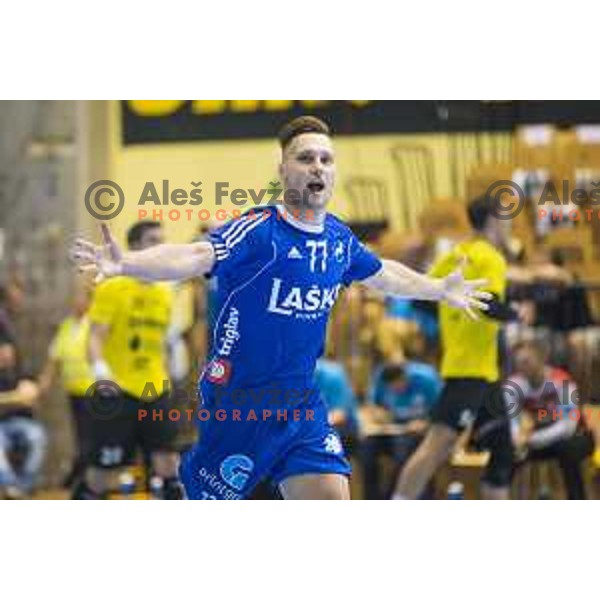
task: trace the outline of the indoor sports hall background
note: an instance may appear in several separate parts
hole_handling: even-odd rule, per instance
[[[508,291],[523,318],[504,327],[503,342],[507,376],[511,368],[511,349],[519,342],[533,340],[545,347],[547,365],[562,370],[576,383],[581,401],[578,412],[593,436],[600,435],[600,327],[600,209],[600,101],[438,101],[132,100],[128,101],[0,101],[0,321],[3,340],[14,339],[24,374],[42,386],[31,419],[38,427],[28,440],[2,433],[4,389],[0,391],[0,497],[65,498],[78,472],[74,413],[59,377],[42,380],[58,331],[82,285],[67,257],[69,244],[78,232],[99,241],[98,222],[106,222],[121,243],[131,225],[142,219],[160,220],[167,242],[184,242],[199,238],[240,211],[269,201],[279,193],[277,129],[296,115],[311,114],[325,119],[333,128],[338,167],[337,186],[331,210],[349,222],[358,235],[382,254],[424,271],[435,257],[469,233],[464,203],[477,196],[511,188],[505,199],[503,216],[512,229],[506,257],[516,272]],[[378,377],[389,365],[426,364],[435,372],[439,363],[439,335],[435,314],[417,304],[383,299],[353,287],[342,296],[330,325],[326,369],[337,376],[337,387],[324,389],[333,417],[349,450],[354,469],[352,484],[354,498],[386,498],[399,463],[407,418],[388,406],[374,406],[374,388],[387,383]],[[171,378],[190,390],[206,355],[211,318],[211,289],[205,282],[195,281],[172,288],[177,309],[171,327]],[[430,496],[478,498],[477,482],[488,456],[462,440],[449,464],[437,475]],[[513,482],[513,498],[564,498],[567,494],[561,472],[561,459],[549,457],[520,465]],[[116,477],[112,497],[152,498],[144,456]],[[600,454],[594,448],[577,458],[589,499],[600,495]],[[20,470],[34,451],[39,459],[33,482],[20,492],[3,480],[3,469]],[[179,436],[182,451],[194,441],[195,427],[181,420]],[[113,186],[101,199],[89,191],[103,189]],[[413,408],[422,409],[422,401],[415,396]],[[272,495],[267,487],[260,497]]]

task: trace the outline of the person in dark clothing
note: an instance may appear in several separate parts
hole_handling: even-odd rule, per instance
[[[569,499],[586,499],[586,493],[582,468],[583,461],[594,452],[594,442],[593,435],[584,421],[576,385],[567,372],[561,369],[551,367],[545,363],[545,350],[536,342],[522,342],[513,348],[515,372],[509,379],[507,383],[510,388],[517,391],[523,409],[519,417],[512,419],[512,436],[516,451],[515,469],[528,461],[557,460],[560,467]]]
[[[46,437],[43,426],[34,419],[33,409],[38,396],[38,388],[33,379],[20,372],[15,347],[11,338],[0,331],[0,488],[7,497],[20,497],[31,493],[40,471],[45,453]],[[14,460],[16,455],[19,460]]]

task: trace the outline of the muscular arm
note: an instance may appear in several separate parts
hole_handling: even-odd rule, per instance
[[[486,302],[491,298],[491,294],[477,289],[485,284],[486,280],[464,280],[461,267],[446,277],[438,279],[421,274],[398,262],[390,260],[383,260],[381,270],[373,276],[362,281],[364,285],[390,295],[421,300],[444,301],[455,307],[463,309],[473,318],[478,318],[473,309],[487,310]]]
[[[121,274],[152,281],[169,280],[183,280],[206,274],[212,269],[215,259],[213,245],[206,241],[189,244],[163,244],[139,251],[124,253],[121,262],[122,267]]]
[[[162,244],[138,251],[122,252],[112,236],[107,226],[103,224],[102,229],[104,244],[99,246],[80,238],[76,240],[71,250],[71,255],[79,267],[80,271],[95,271],[97,281],[107,278],[124,275],[151,281],[171,280],[175,281],[187,279],[210,272],[216,259],[212,244],[205,241],[187,244]]]
[[[442,300],[444,292],[441,280],[432,278],[419,273],[396,261],[384,259],[382,262],[383,267],[378,273],[362,282],[366,286],[383,292],[390,295],[421,300]]]

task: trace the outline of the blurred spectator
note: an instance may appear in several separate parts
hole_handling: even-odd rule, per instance
[[[25,496],[32,492],[42,465],[46,446],[46,436],[42,425],[34,419],[33,409],[38,397],[38,388],[33,379],[20,372],[15,346],[11,338],[5,335],[0,335],[0,490],[4,489],[4,495],[13,498]]]
[[[534,272],[535,280],[532,291],[536,307],[537,316],[535,325],[539,327],[546,327],[551,330],[564,332],[591,325],[593,322],[583,288],[578,283],[573,274],[566,268],[562,254],[558,251],[542,254],[542,258],[534,265]]]
[[[84,471],[91,415],[86,404],[86,394],[94,382],[94,379],[88,358],[88,349],[90,325],[86,314],[90,303],[90,291],[82,287],[78,287],[75,292],[70,315],[60,324],[50,346],[47,360],[39,379],[40,393],[43,397],[48,394],[59,375],[65,390],[68,395],[73,426],[75,434],[75,459],[72,470],[66,480],[66,486],[70,488]]]
[[[390,456],[394,460],[396,475],[420,443],[428,427],[430,411],[437,401],[441,390],[441,380],[434,368],[424,363],[396,359],[377,369],[374,375],[366,415],[372,422],[381,424],[392,423],[403,426],[394,432],[386,432],[385,428],[373,430],[373,435],[367,435],[361,445],[363,461],[366,499],[390,498],[391,485],[382,490],[379,463],[381,456]]]
[[[439,342],[439,333],[436,304],[431,302],[415,301],[400,298],[387,298],[387,316],[406,324],[407,333],[404,345],[406,353],[414,357],[424,358],[434,356]]]
[[[548,345],[551,349],[550,359],[556,365],[568,367],[587,393],[591,396],[591,356],[598,350],[599,332],[595,324],[589,302],[586,286],[566,267],[562,254],[559,250],[549,251],[545,249],[538,249],[526,266],[512,268],[509,272],[511,283],[508,298],[519,303],[522,320],[528,327],[510,325],[507,334],[510,344],[533,339]]]
[[[535,306],[532,323],[537,328],[550,332],[563,332],[591,325],[593,321],[584,289],[579,283],[573,273],[566,268],[561,251],[551,251],[540,249],[534,253],[531,259],[523,266],[509,269],[508,275],[511,282],[508,294],[510,301],[529,302]]]
[[[582,462],[594,452],[594,437],[583,420],[576,386],[566,371],[548,366],[545,362],[545,350],[536,342],[522,342],[513,349],[514,355],[515,373],[511,376],[506,389],[514,389],[523,403],[523,410],[518,418],[512,419],[512,433],[518,459],[517,467],[528,461],[534,461],[554,459],[558,461],[564,481],[569,499],[586,499],[586,494],[582,469]],[[514,402],[517,398],[507,397],[506,402]]]
[[[330,359],[321,358],[317,363],[315,374],[315,381],[328,409],[329,423],[334,426],[342,439],[345,449],[351,455],[356,445],[358,429],[357,401],[348,377],[342,364]]]
[[[21,310],[23,303],[23,294],[22,287],[14,277],[7,281],[0,283],[0,331],[14,343],[16,344],[16,333],[14,321],[16,314]]]
[[[385,313],[385,307],[381,296],[371,292],[364,287],[352,286],[341,294],[339,299],[334,308],[328,332],[328,355],[334,355],[343,363],[356,393],[358,397],[364,397],[367,390],[373,365],[381,362],[381,333],[385,329],[383,325]]]
[[[434,359],[439,339],[438,321],[436,303],[416,301],[407,299],[390,297],[386,299],[388,317],[402,321],[408,326],[412,325],[416,331],[410,332],[404,346],[405,352],[413,357]],[[402,248],[397,251],[397,258],[406,265],[419,272],[426,273],[435,261],[435,256],[447,248],[446,244],[452,244],[447,239],[438,233],[434,233],[435,224],[431,223],[430,215],[425,214],[420,215],[419,222],[422,234],[414,236],[409,236],[403,240]],[[411,329],[407,327],[407,335]]]

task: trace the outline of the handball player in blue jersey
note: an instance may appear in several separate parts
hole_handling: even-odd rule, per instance
[[[209,240],[179,245],[164,244],[141,251],[122,253],[103,225],[104,246],[99,247],[79,238],[71,251],[81,270],[96,270],[100,279],[123,275],[152,280],[181,280],[198,276],[218,278],[218,316],[213,334],[212,353],[198,383],[201,408],[199,442],[183,457],[180,472],[188,499],[241,499],[247,497],[263,478],[276,483],[285,499],[349,499],[349,468],[339,437],[327,421],[327,410],[314,384],[315,365],[323,350],[329,314],[341,290],[355,282],[394,296],[447,302],[465,310],[475,318],[475,311],[487,309],[488,293],[478,290],[486,281],[466,281],[460,270],[440,280],[417,273],[396,261],[382,260],[364,247],[344,223],[326,211],[335,184],[335,155],[328,125],[308,115],[291,121],[280,131],[281,161],[279,172],[284,185],[283,204],[251,210],[212,233]]]

